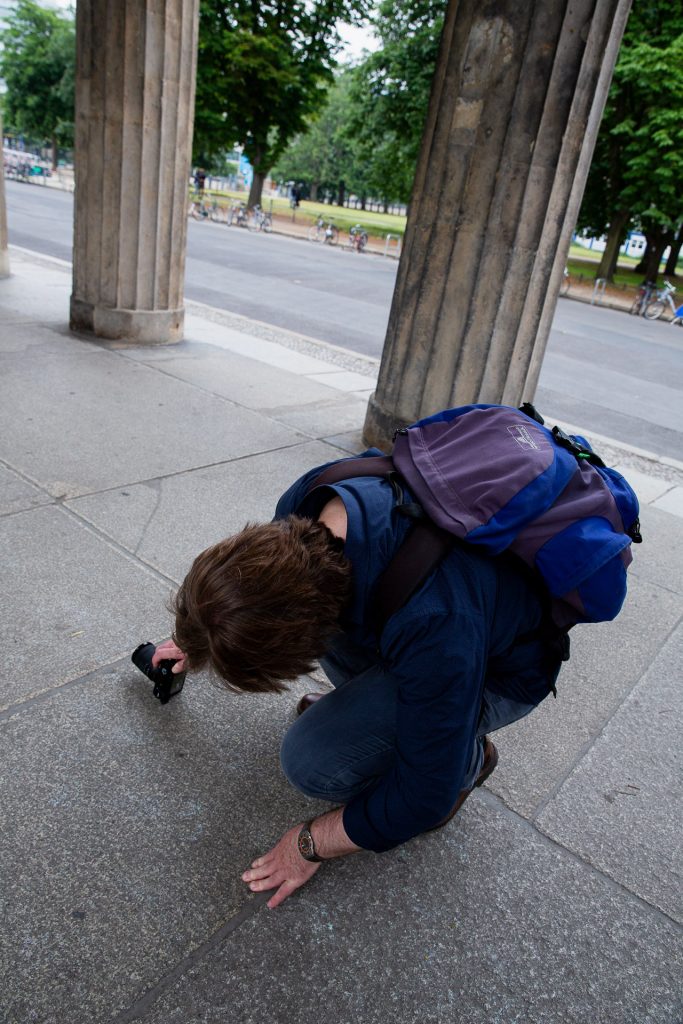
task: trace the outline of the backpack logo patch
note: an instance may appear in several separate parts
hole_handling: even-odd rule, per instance
[[[520,447],[524,450],[539,450],[543,447],[548,447],[548,443],[544,436],[539,432],[532,433],[525,424],[515,424],[507,427],[508,432]]]

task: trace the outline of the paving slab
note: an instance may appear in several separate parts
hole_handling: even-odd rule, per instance
[[[546,840],[518,820],[477,796],[469,801],[460,822],[442,833],[419,839],[379,858],[363,854],[323,868],[307,887],[274,912],[263,908],[209,951],[198,965],[182,964],[175,980],[171,971],[152,1006],[143,995],[120,1020],[147,1024],[280,1024],[285,1021],[325,1018],[343,1024],[401,1022],[500,1024],[675,1024],[680,1005],[680,932],[672,923]]]
[[[227,327],[220,323],[190,314],[186,318],[186,327],[185,334],[189,341],[203,342],[223,348],[229,352],[255,359],[277,368],[300,375],[315,373],[327,369],[327,365],[315,357],[277,344],[271,341]]]
[[[196,387],[117,354],[94,347],[87,351],[6,355],[0,391],[3,408],[4,429],[0,435],[0,457],[59,498],[73,496],[240,457],[260,451],[286,447],[302,439],[298,433]]]
[[[114,660],[132,648],[134,638],[159,640],[168,628],[164,605],[171,587],[90,530],[61,507],[49,506],[0,518],[0,618],[4,625],[2,706],[54,687]]]
[[[647,901],[683,924],[683,844],[680,837],[683,812],[683,626],[679,626],[639,683],[554,798],[537,818],[538,826],[558,842],[582,856]]]
[[[667,491],[667,493],[657,499],[654,504],[656,508],[669,512],[673,515],[683,519],[683,487],[677,486]]]
[[[337,390],[358,394],[372,393],[376,386],[376,381],[369,377],[350,371],[341,370],[333,371],[327,370],[319,373],[309,374],[310,379],[319,381]]]
[[[61,323],[67,327],[69,320],[70,268],[43,263],[36,264],[12,248],[10,255],[11,276],[0,281],[0,307],[3,311],[2,323],[6,325],[35,322],[46,323]],[[39,293],[39,304],[35,301]]]
[[[145,561],[176,581],[182,580],[195,556],[203,549],[254,521],[269,521],[273,516],[277,499],[297,477],[312,467],[344,455],[338,448],[312,441],[286,449],[249,457],[216,466],[100,493],[68,502],[68,507]]]
[[[251,358],[195,341],[186,342],[160,350],[126,350],[126,355],[148,365],[162,369],[165,374],[190,383],[251,409],[267,409],[271,407],[304,406],[308,403],[321,402],[335,393],[329,386]]]
[[[487,783],[507,804],[525,817],[532,818],[563,782],[647,669],[683,615],[683,598],[639,578],[632,577],[627,600],[618,618],[612,623],[577,626],[572,632],[572,652],[570,661],[562,668],[557,684],[558,698],[549,697],[528,717],[495,733],[495,742],[500,754],[500,764]]]
[[[188,954],[253,898],[239,877],[257,853],[267,850],[287,827],[323,806],[304,799],[288,786],[278,766],[280,737],[292,717],[296,695],[244,699],[216,689],[204,676],[188,679],[182,694],[163,707],[151,696],[151,686],[128,660],[22,708],[0,724],[0,741],[10,770],[0,779],[0,857],[3,867],[3,928],[0,937],[1,1020],[20,1024],[101,1024],[112,1019],[173,964]]]
[[[53,501],[50,495],[31,484],[11,469],[0,464],[0,515],[13,513],[49,503]]]
[[[367,398],[345,393],[333,398],[297,407],[282,406],[268,409],[268,415],[280,422],[311,436],[322,438],[353,432],[359,434],[362,429],[367,409]]]
[[[5,354],[25,352],[30,351],[34,356],[44,352],[62,353],[68,351],[75,353],[79,351],[86,351],[89,344],[71,334],[66,323],[55,324],[51,326],[28,321],[21,323],[13,323],[11,319],[5,320],[8,310],[0,300],[0,353]]]
[[[634,561],[629,569],[629,577],[646,580],[679,594],[683,594],[683,519],[653,505],[646,505],[641,508],[640,517],[643,539],[643,544],[633,546]]]

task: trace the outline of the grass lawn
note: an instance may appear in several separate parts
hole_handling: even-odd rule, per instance
[[[584,278],[593,281],[602,254],[572,243],[567,266],[571,276],[576,279]],[[617,287],[628,288],[638,288],[643,280],[643,274],[635,271],[639,258],[620,255],[614,278],[614,283]],[[676,285],[677,279],[683,271],[679,260],[677,275],[670,279],[672,284]],[[658,286],[662,286],[664,278],[661,268],[657,280]]]
[[[296,211],[296,223],[313,224],[321,215],[342,230],[347,230],[358,223],[371,235],[382,237],[389,233],[395,235],[403,236],[405,230],[406,218],[398,215],[377,213],[369,211],[356,210],[304,200]],[[288,197],[264,197],[262,205],[267,212],[271,210],[275,215],[291,217],[292,212]],[[246,201],[248,193],[233,191],[219,192],[206,190],[206,195],[229,201]]]

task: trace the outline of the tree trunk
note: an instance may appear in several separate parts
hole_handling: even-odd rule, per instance
[[[266,176],[266,172],[258,172],[254,169],[253,177],[250,189],[247,205],[249,209],[261,204],[263,188]]]
[[[337,205],[343,207],[345,199],[345,181],[340,179],[338,186],[338,190]]]
[[[56,138],[52,135],[51,142],[51,156],[52,170],[56,171],[58,167],[58,147]]]
[[[664,274],[668,277],[676,275],[678,259],[683,245],[683,224],[681,224],[675,238],[671,244],[671,248],[664,271]]]
[[[642,271],[646,281],[656,281],[659,271],[662,255],[666,247],[674,239],[671,232],[659,231],[646,234],[647,244],[645,257],[641,262],[636,269],[639,270],[643,263]]]
[[[310,200],[314,202],[317,201],[318,195],[319,183],[316,181],[311,183],[310,190]]]
[[[621,209],[615,214],[609,227],[607,238],[606,247],[602,255],[596,274],[596,278],[602,278],[612,282],[617,267],[619,252],[630,218],[630,212],[626,209]]]

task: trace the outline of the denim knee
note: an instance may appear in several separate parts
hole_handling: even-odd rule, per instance
[[[286,733],[281,744],[280,761],[283,772],[290,783],[297,789],[307,796],[328,799],[328,794],[325,790],[324,781],[320,773],[316,768],[316,761],[313,751],[307,748],[302,729],[297,729],[298,721]]]

